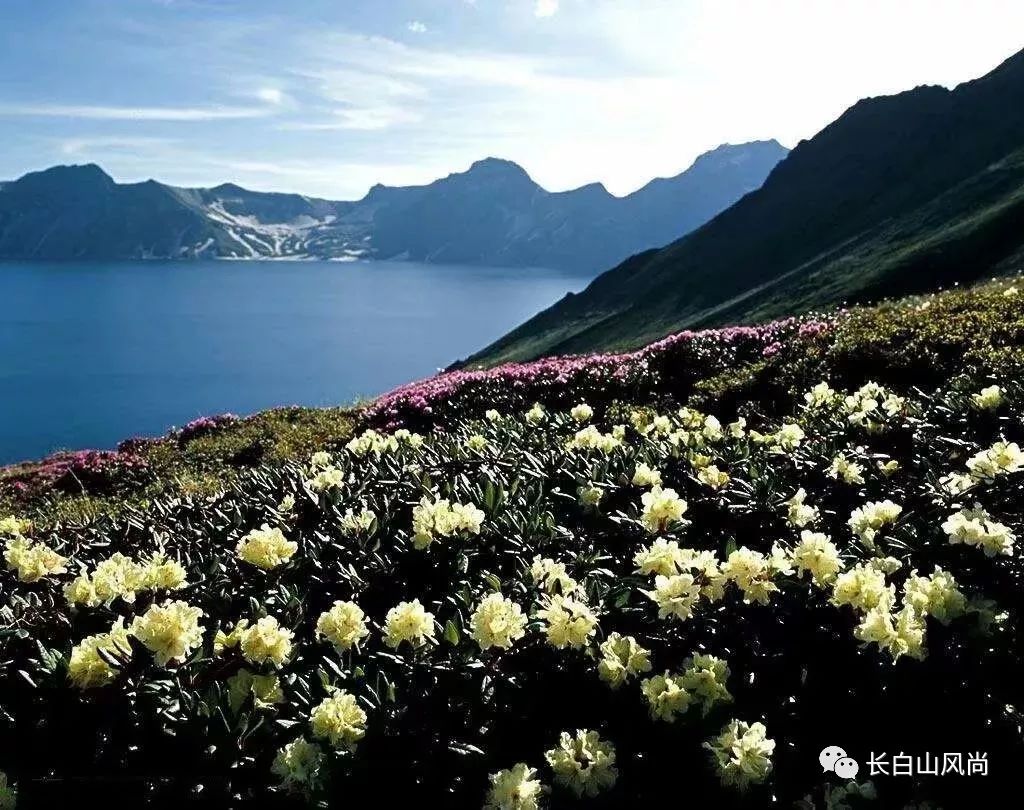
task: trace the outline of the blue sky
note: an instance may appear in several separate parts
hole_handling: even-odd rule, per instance
[[[156,179],[182,185],[211,185],[228,180],[259,189],[294,191],[339,199],[358,198],[374,183],[404,184],[430,181],[490,154],[515,160],[552,191],[601,180],[615,193],[628,193],[653,177],[676,174],[700,152],[722,143],[774,137],[789,146],[817,131],[858,99],[929,83],[950,86],[982,74],[1024,45],[1024,4],[1016,0],[863,0],[857,3],[804,0],[296,0],[0,0],[0,180],[56,163],[98,162],[119,180]]]

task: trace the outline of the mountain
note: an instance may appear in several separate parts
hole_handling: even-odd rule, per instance
[[[595,279],[583,292],[568,296],[469,360],[475,364],[539,356],[633,347],[684,328],[772,318],[825,306],[914,292],[1021,268],[1024,261],[1024,50],[987,75],[951,90],[926,85],[897,95],[860,101],[809,141],[801,142],[771,173],[762,187],[696,230],[664,248],[640,253]]]
[[[467,170],[419,187],[374,186],[361,201],[337,202],[293,194],[261,193],[229,183],[207,189],[176,188],[153,181],[119,185],[96,165],[52,167],[0,185],[0,259],[268,258],[408,259],[425,262],[550,267],[593,273],[643,249],[663,245],[698,226],[758,186],[788,151],[774,140],[722,146],[698,158],[690,168],[676,177],[656,180],[626,197],[615,197],[598,183],[567,192],[551,193],[536,184],[522,168],[512,162],[490,158],[476,162]]]

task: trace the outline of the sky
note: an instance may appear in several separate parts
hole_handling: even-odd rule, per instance
[[[615,194],[629,193],[655,176],[671,176],[686,168],[697,155],[720,144],[774,138],[789,147],[813,135],[860,98],[897,92],[922,84],[954,85],[983,74],[1024,46],[1024,3],[1015,0],[619,0],[229,0],[0,0],[0,181],[57,163],[98,163],[119,181],[158,180],[178,185],[207,186],[229,181],[261,190],[290,191],[334,199],[358,199],[374,184],[402,185],[430,182],[490,155],[515,160],[549,190],[564,190],[599,180]]]

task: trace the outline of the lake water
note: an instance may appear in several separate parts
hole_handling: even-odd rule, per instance
[[[409,263],[267,262],[223,262],[0,263],[0,463],[39,457],[57,448],[107,448],[132,435],[159,435],[198,416],[226,412],[244,414],[278,405],[336,405],[380,393],[404,382],[425,376],[480,348],[587,280],[560,271],[455,267]]]

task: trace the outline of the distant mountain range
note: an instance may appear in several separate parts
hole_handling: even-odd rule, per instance
[[[676,177],[655,180],[626,197],[615,197],[598,183],[558,194],[543,190],[516,163],[490,158],[474,163],[469,170],[418,187],[373,187],[361,201],[337,202],[290,194],[254,192],[229,183],[208,189],[177,188],[154,181],[119,185],[97,165],[57,166],[0,185],[0,259],[266,258],[403,259],[437,263],[548,267],[595,273],[641,250],[665,244],[696,228],[759,186],[788,151],[774,140],[739,145],[725,145],[700,156],[691,167]]]
[[[690,234],[662,249],[640,253],[595,279],[582,293],[567,296],[470,360],[470,364],[637,346],[683,328],[765,319],[824,306],[916,292],[1024,268],[1024,50],[987,75],[951,90],[927,85],[897,95],[860,101],[808,142],[801,142],[772,172],[762,187]]]

